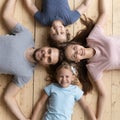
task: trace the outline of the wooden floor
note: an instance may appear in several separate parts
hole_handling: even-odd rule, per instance
[[[43,88],[46,84],[46,83],[45,79],[46,75],[44,68],[40,66],[37,66],[35,70],[33,78],[18,94],[16,98],[19,105],[22,110],[26,116],[29,116],[32,111],[33,107],[40,95],[40,93]],[[119,120],[120,118],[120,71],[111,71],[109,72],[105,72],[103,77],[107,92],[108,92],[108,97],[107,102],[106,109],[104,113],[103,120]],[[49,28],[45,27],[43,27],[36,22],[34,20],[28,13],[24,5],[23,4],[23,0],[18,0],[17,3],[15,14],[15,18],[21,23],[29,29],[32,33],[35,39],[35,43],[36,47],[40,47],[41,46],[46,45],[46,41]],[[108,17],[107,23],[105,26],[105,30],[106,34],[111,35],[119,35],[120,33],[120,5],[119,0],[106,0],[109,14]],[[3,94],[6,87],[12,78],[12,76],[4,75],[0,75],[0,120],[16,120],[16,119],[11,113],[8,109],[3,101]],[[88,10],[87,15],[95,20],[97,20],[96,19],[98,15],[98,9],[97,0],[91,0],[93,1],[91,4],[90,8]],[[75,106],[73,115],[72,120],[87,120],[86,116],[77,103]],[[93,109],[96,110],[96,106],[97,94],[95,88],[94,89],[91,93],[86,96],[86,99]],[[3,20],[2,22],[1,16],[3,5],[5,2],[5,0],[0,0],[0,33],[1,35],[7,33],[7,32],[4,27]],[[76,23],[68,27],[72,35],[75,35],[76,31],[82,27],[80,24],[79,19]],[[82,1],[83,0],[69,0],[69,2],[71,9],[73,9],[79,5]],[[34,1],[38,6],[40,9],[41,0],[34,0]]]

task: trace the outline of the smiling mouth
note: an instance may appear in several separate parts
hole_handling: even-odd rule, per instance
[[[85,50],[83,49],[81,49],[81,51],[80,55],[83,56],[85,55]]]
[[[40,50],[37,54],[37,58],[40,60],[41,60],[43,56],[43,52],[41,51]]]

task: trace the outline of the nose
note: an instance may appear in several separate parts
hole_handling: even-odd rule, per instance
[[[60,32],[58,28],[56,31],[56,32],[59,36],[60,34]]]
[[[58,27],[60,26],[56,27],[56,32],[59,36],[61,32],[60,30],[60,27]]]
[[[45,51],[42,52],[42,57],[49,57],[50,55]]]
[[[80,51],[76,50],[74,54],[77,60],[80,56]]]
[[[76,50],[74,54],[75,54],[77,57],[79,53],[80,52]]]
[[[49,57],[50,55],[48,53],[44,53],[44,57]]]
[[[64,75],[62,78],[63,82],[66,78]]]
[[[76,51],[79,55],[80,54],[80,50],[79,49]]]

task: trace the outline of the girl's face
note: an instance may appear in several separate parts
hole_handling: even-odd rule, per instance
[[[73,75],[71,71],[72,70],[70,70],[66,68],[61,68],[57,71],[57,75],[56,78],[58,82],[60,85],[61,86],[65,88],[69,86],[71,83],[73,79]]]
[[[78,62],[80,62],[80,60],[85,59],[86,55],[85,48],[83,46],[76,44],[71,44],[70,46],[69,44],[65,50],[65,55],[67,58],[68,59],[77,63]]]
[[[67,41],[66,33],[66,29],[63,25],[59,20],[55,20],[57,21],[54,21],[50,29],[50,34],[51,38],[57,42],[62,43]]]

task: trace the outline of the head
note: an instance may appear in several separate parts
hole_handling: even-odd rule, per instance
[[[47,47],[45,47],[39,48],[34,51],[33,55],[33,59],[38,63],[39,63],[44,66],[55,64],[59,61],[59,49],[50,47],[45,46]]]
[[[56,44],[59,43],[63,43],[68,41],[70,37],[69,38],[70,35],[68,31],[60,20],[55,20],[52,25],[50,29],[50,35],[48,41],[55,42]]]
[[[65,55],[68,60],[73,61],[77,63],[78,62],[80,62],[80,60],[87,59],[87,53],[86,49],[87,50],[86,48],[88,48],[87,44],[87,40],[86,39],[89,35],[95,24],[94,25],[93,19],[92,21],[89,17],[88,19],[84,14],[84,16],[85,17],[80,19],[82,24],[84,25],[84,29],[81,30],[77,32],[76,36],[70,41],[73,41],[66,46],[68,47],[65,47]]]
[[[56,77],[55,75],[56,80],[59,84],[61,86],[65,88],[67,87],[74,82],[77,78],[78,74],[77,70],[76,65],[72,63],[72,64],[65,62],[63,62],[56,70]]]
[[[69,44],[65,49],[65,55],[68,60],[73,61],[77,63],[78,62],[80,62],[80,60],[86,59],[86,51],[85,47],[82,46],[82,45],[75,43],[77,44]]]

